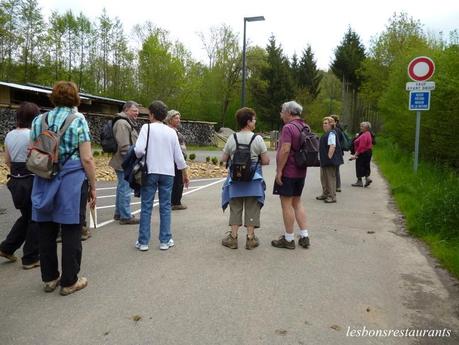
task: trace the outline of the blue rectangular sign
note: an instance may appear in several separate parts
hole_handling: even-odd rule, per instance
[[[430,108],[430,91],[412,91],[410,92],[409,103],[409,110],[417,110],[415,111],[429,110]]]

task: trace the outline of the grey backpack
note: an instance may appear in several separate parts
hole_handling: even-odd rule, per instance
[[[26,162],[26,166],[29,171],[45,179],[51,179],[60,171],[59,154],[59,149],[60,139],[72,122],[78,117],[74,112],[73,112],[68,115],[60,129],[56,132],[50,130],[47,121],[48,113],[42,114],[41,125],[42,131],[31,146],[29,152]],[[78,149],[77,147],[65,160],[62,164],[63,166],[67,161]]]

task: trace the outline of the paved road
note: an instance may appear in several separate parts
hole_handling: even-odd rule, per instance
[[[282,232],[282,222],[278,199],[271,195],[274,165],[265,169],[268,187],[266,204],[262,211],[262,228],[257,232],[262,245],[252,252],[244,249],[244,232],[239,239],[240,249],[232,250],[222,247],[219,242],[227,230],[228,213],[223,215],[219,206],[221,185],[217,184],[185,196],[189,210],[173,212],[173,232],[176,246],[165,253],[157,250],[158,215],[156,209],[153,216],[153,240],[150,251],[142,253],[133,248],[137,232],[136,226],[120,226],[113,223],[97,230],[92,238],[84,243],[82,274],[89,278],[89,287],[82,291],[67,297],[42,292],[39,270],[22,271],[19,264],[0,263],[1,288],[0,293],[0,341],[1,345],[20,344],[133,344],[326,344],[459,344],[458,283],[437,266],[418,242],[405,234],[397,225],[399,218],[392,208],[386,184],[374,169],[374,182],[368,190],[349,187],[354,179],[352,163],[348,162],[342,169],[343,192],[338,195],[338,204],[327,205],[314,199],[320,192],[318,169],[310,169],[303,197],[308,213],[312,247],[308,250],[298,248],[294,251],[272,248],[269,242]],[[426,329],[451,330],[454,334],[449,338],[348,337],[348,328],[355,329],[385,330]],[[1,196],[0,208],[8,208],[4,190],[0,190]],[[3,236],[8,222],[6,215],[0,215]]]

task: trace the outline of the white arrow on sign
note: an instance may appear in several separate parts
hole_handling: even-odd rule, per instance
[[[435,82],[431,81],[427,81],[429,82],[407,82],[406,85],[406,90],[409,91],[430,91],[435,89]]]

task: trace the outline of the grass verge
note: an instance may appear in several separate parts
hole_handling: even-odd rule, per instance
[[[382,173],[389,183],[393,195],[401,212],[405,215],[408,231],[426,242],[430,249],[433,256],[437,258],[445,268],[449,270],[453,275],[459,278],[459,175],[450,168],[433,164],[428,162],[421,161],[416,175],[413,170],[412,155],[403,151],[395,144],[384,138],[379,138],[374,150],[374,157]]]

